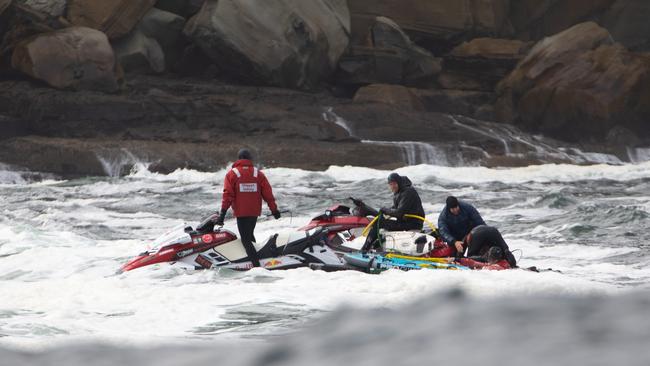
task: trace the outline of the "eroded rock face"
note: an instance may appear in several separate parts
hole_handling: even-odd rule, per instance
[[[381,83],[410,85],[427,84],[433,83],[441,69],[440,60],[436,58],[428,51],[414,44],[395,22],[385,17],[377,17],[374,24],[369,28],[363,45],[353,45],[348,52],[341,59],[336,79],[339,84],[358,85]]]
[[[224,70],[246,81],[287,87],[310,88],[317,85],[334,71],[341,55],[345,50],[349,41],[349,14],[345,0],[279,0],[264,4],[264,11],[260,11],[260,2],[252,0],[208,0],[204,4],[200,12],[188,22],[184,32],[194,43],[198,44],[207,55]]]
[[[62,16],[65,12],[68,0],[15,0],[19,3],[26,5],[35,10],[43,12],[51,16],[56,17]]]
[[[529,44],[521,41],[515,40],[484,38],[478,38],[463,43],[455,48],[448,54],[444,56],[444,70],[438,79],[439,84],[446,89],[486,91],[492,92],[498,82],[511,72],[519,61],[524,57],[529,48]]]
[[[367,28],[372,24],[377,16],[385,16],[391,18],[419,44],[436,53],[447,50],[460,40],[480,36],[510,34],[507,22],[510,0],[472,0],[468,1],[446,0],[431,1],[413,0],[389,0],[385,1],[365,0],[350,0],[349,5],[353,23],[352,27],[354,40],[363,39]]]
[[[71,23],[80,26],[90,27],[104,32],[111,39],[115,39],[124,36],[129,33],[147,12],[155,4],[156,0],[115,0],[107,1],[85,0],[70,0],[68,7],[68,11],[67,16]]]
[[[517,67],[498,87],[499,98],[497,112],[501,120],[514,122],[529,130],[568,140],[603,139],[611,128],[618,124],[629,128],[637,133],[648,136],[647,124],[650,119],[650,56],[628,52],[622,45],[613,43],[608,31],[592,22],[587,22],[575,26],[554,36],[540,41]]]
[[[32,77],[43,81],[56,88],[63,89],[67,88],[93,90],[112,92],[118,89],[117,79],[115,73],[115,59],[113,50],[105,34],[99,31],[84,27],[71,27],[61,30],[37,35],[20,43],[15,49],[12,56],[12,67]]]

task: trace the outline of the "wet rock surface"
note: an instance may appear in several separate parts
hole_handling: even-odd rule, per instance
[[[83,0],[0,0],[0,161],[64,175],[109,174],[103,161],[115,158],[125,166],[145,160],[154,171],[169,171],[182,166],[205,170],[223,167],[243,145],[254,149],[265,165],[321,169],[333,164],[385,167],[425,163],[447,165],[522,165],[547,162],[595,163],[639,160],[629,152],[650,145],[650,68],[648,6],[643,0],[562,1],[558,0],[382,1],[353,0],[276,1],[261,12],[253,0],[149,0],[98,2]]]
[[[526,57],[517,67],[499,86],[500,99],[498,105],[501,120],[518,123],[528,130],[575,141],[590,137],[602,139],[607,132],[618,124],[631,130],[643,137],[647,137],[650,118],[650,56],[628,52],[621,44],[614,44],[608,31],[592,21],[578,25],[536,44]]]

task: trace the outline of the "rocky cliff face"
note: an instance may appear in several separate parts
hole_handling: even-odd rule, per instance
[[[523,164],[571,159],[560,150],[540,155],[538,149],[515,141],[527,132],[562,140],[571,147],[600,146],[597,151],[617,154],[624,161],[626,147],[648,146],[650,115],[650,4],[644,0],[517,0],[426,1],[422,0],[284,0],[262,5],[252,0],[148,0],[126,1],[64,0],[0,0],[0,161],[63,174],[103,174],[99,156],[127,151],[153,163],[151,168],[163,171],[185,166],[208,170],[224,165],[242,144],[257,149],[266,164],[320,168],[333,164],[392,166],[426,161],[412,156],[432,156],[437,148],[444,164]]]

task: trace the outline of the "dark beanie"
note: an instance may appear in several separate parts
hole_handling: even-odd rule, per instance
[[[459,206],[459,202],[457,198],[453,196],[448,196],[446,200],[446,205],[448,209],[454,208]]]
[[[241,159],[252,160],[252,155],[248,149],[242,148],[244,149],[240,149],[238,153],[238,159]]]
[[[401,177],[399,174],[395,173],[392,173],[388,176],[387,181],[388,183],[393,182],[395,182],[399,184],[401,183]]]

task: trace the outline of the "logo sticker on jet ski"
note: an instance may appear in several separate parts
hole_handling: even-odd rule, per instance
[[[239,191],[242,192],[257,192],[257,183],[240,183],[239,188],[240,188]]]
[[[212,266],[212,262],[206,257],[202,255],[198,255],[195,261],[198,264],[202,267],[205,268],[209,268]]]
[[[282,263],[282,261],[276,259],[272,259],[268,261],[264,264],[264,267],[271,267],[279,265],[283,264]]]
[[[208,234],[206,234],[201,237],[201,238],[204,243],[212,243],[213,239],[212,235]]]

